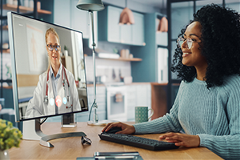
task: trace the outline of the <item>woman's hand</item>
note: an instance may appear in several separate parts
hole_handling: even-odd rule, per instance
[[[160,136],[159,139],[161,140],[165,139],[168,143],[169,142],[175,143],[176,146],[193,147],[198,147],[200,144],[200,139],[198,135],[191,135],[179,133],[175,133],[172,132],[168,133],[167,133]]]
[[[110,128],[115,127],[121,127],[122,131],[116,132],[118,134],[131,134],[135,133],[135,129],[133,125],[129,125],[121,122],[116,122],[114,123],[108,123],[104,128],[102,131],[103,133],[104,131],[107,132]]]

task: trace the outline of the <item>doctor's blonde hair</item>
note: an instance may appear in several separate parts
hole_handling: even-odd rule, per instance
[[[50,28],[46,31],[45,36],[45,41],[47,46],[47,39],[50,33],[56,36],[60,44],[60,39],[58,34],[55,30],[54,28]],[[51,64],[48,56],[48,67],[47,72],[50,68],[50,66]],[[61,62],[61,57],[60,59],[60,64]]]
[[[46,43],[47,46],[47,39],[49,34],[51,33],[57,37],[59,41],[60,44],[60,40],[59,36],[55,30],[56,29],[50,28],[46,31],[45,35],[45,39]]]

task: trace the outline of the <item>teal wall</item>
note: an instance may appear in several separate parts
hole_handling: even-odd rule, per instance
[[[144,31],[145,41],[146,45],[141,47],[136,46],[130,47],[132,53],[134,57],[140,58],[143,60],[139,62],[131,62],[131,69],[133,80],[133,82],[156,82],[157,80],[157,63],[156,48],[157,50],[156,41],[156,32],[155,25],[156,17],[155,13],[150,13],[152,14],[146,14],[144,20],[145,18],[145,33]]]

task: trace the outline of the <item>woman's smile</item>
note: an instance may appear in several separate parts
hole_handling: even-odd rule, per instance
[[[183,56],[183,58],[188,56],[192,53],[191,52],[187,53],[183,53],[182,58]]]

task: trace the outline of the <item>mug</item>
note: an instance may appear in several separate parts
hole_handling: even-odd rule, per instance
[[[120,57],[125,58],[126,58],[126,53],[125,49],[122,49],[120,52]]]
[[[148,109],[148,107],[146,106],[138,106],[136,107],[135,108],[135,123],[139,123],[146,122],[151,118],[154,113],[153,109]],[[151,110],[151,114],[148,118],[148,111]]]

